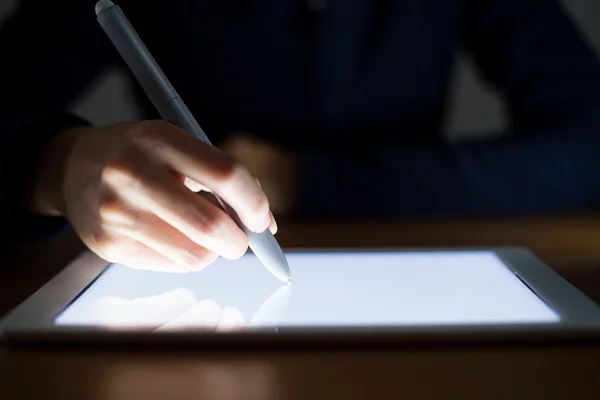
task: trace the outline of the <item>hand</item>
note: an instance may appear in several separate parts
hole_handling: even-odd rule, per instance
[[[296,157],[288,151],[249,136],[244,132],[234,132],[231,138],[225,142],[221,148],[243,165],[259,180],[261,186],[269,199],[272,211],[279,216],[286,216],[293,212],[296,193],[297,177],[297,164]]]
[[[33,187],[32,204],[34,211],[48,215],[61,215],[66,217],[82,240],[91,250],[108,261],[123,264],[135,268],[177,272],[203,269],[219,255],[234,260],[245,254],[248,244],[246,235],[223,210],[194,193],[193,190],[206,189],[218,195],[234,209],[247,228],[260,232],[275,225],[266,195],[249,172],[231,157],[217,149],[198,140],[186,132],[164,121],[146,121],[133,124],[123,124],[100,128],[81,127],[64,131],[55,138],[46,150],[41,160]]]

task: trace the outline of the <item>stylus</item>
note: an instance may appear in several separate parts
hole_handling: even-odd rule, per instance
[[[99,23],[119,53],[150,99],[162,118],[191,133],[205,143],[212,144],[187,107],[159,66],[120,8],[111,1],[107,0],[101,0],[96,3],[95,11]],[[259,234],[245,227],[235,211],[217,196],[217,199],[229,215],[248,236],[250,248],[256,256],[273,275],[284,282],[291,280],[288,262],[281,248],[271,232],[267,229]]]

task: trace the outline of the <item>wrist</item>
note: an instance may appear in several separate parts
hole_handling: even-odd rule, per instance
[[[27,201],[28,209],[35,214],[49,216],[66,216],[63,193],[63,184],[66,171],[69,160],[74,147],[78,140],[90,128],[86,126],[80,126],[65,129],[57,133],[53,137],[43,148],[33,170],[33,175],[30,180]]]

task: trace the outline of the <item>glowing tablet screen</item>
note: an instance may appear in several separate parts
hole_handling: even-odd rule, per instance
[[[251,253],[235,261],[219,259],[202,271],[179,274],[134,270],[118,264],[111,265],[54,320],[57,325],[110,327],[116,329],[207,329],[218,332],[245,327],[337,327],[431,325],[557,323],[561,318],[527,286],[491,251],[463,251],[459,252],[373,252],[351,253],[291,253],[287,255],[291,270],[293,283],[288,285],[276,280]]]

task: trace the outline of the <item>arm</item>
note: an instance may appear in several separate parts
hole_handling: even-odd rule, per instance
[[[67,223],[61,218],[36,216],[30,213],[29,195],[32,184],[40,173],[37,168],[39,159],[47,148],[53,148],[62,153],[62,144],[58,147],[52,143],[57,133],[69,127],[88,124],[81,119],[67,113],[69,106],[85,90],[86,86],[110,64],[116,60],[113,49],[95,20],[93,1],[60,1],[22,0],[12,17],[7,20],[0,30],[0,51],[2,55],[0,66],[0,86],[3,90],[0,98],[0,225],[8,227],[13,236],[42,236],[62,228]],[[60,163],[52,162],[43,166],[43,177],[47,178],[60,173]]]
[[[450,144],[444,142],[396,146],[365,146],[345,152],[338,150],[306,152],[299,156],[300,184],[298,206],[300,216],[334,218],[355,217],[382,218],[445,214],[491,213],[523,213],[595,209],[600,208],[600,65],[554,0],[467,0],[463,17],[464,41],[486,79],[505,96],[512,121],[511,132],[502,139]]]
[[[3,148],[0,208],[0,222],[11,239],[19,235],[38,237],[55,231],[66,224],[65,216],[83,243],[92,251],[109,262],[121,263],[135,268],[177,272],[187,272],[204,268],[219,256],[232,259],[241,257],[248,248],[248,237],[223,210],[192,192],[202,187],[213,192],[230,205],[246,226],[259,233],[268,228],[275,231],[275,223],[265,194],[250,174],[228,156],[173,125],[162,121],[145,121],[133,124],[116,124],[101,128],[83,126],[86,122],[64,112],[69,103],[102,68],[108,64],[116,53],[93,18],[93,3],[89,0],[74,0],[65,6],[59,0],[60,9],[48,9],[43,0],[27,0],[16,16],[0,35],[0,44],[10,60],[0,72],[0,83],[7,91],[2,93],[1,138],[7,140]]]

